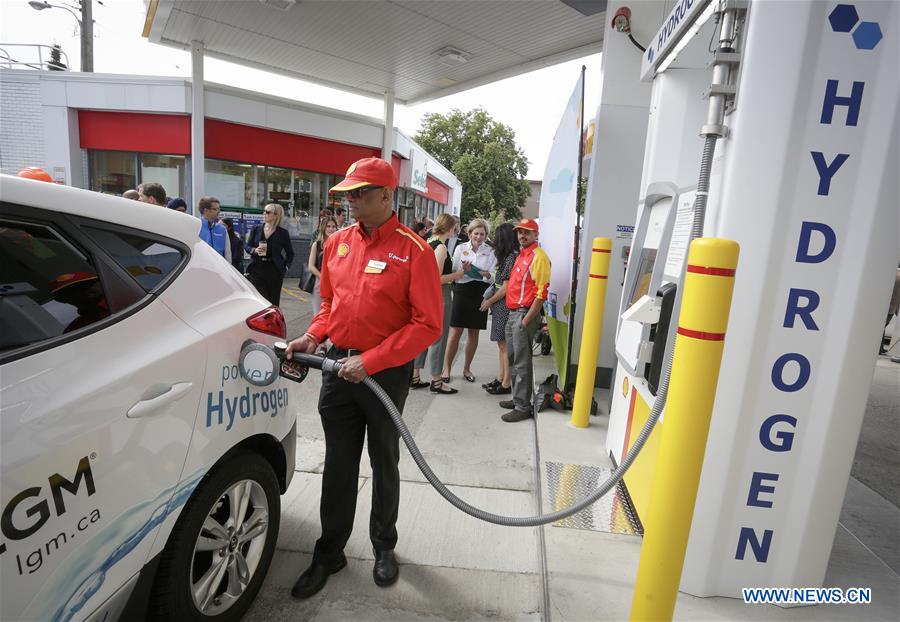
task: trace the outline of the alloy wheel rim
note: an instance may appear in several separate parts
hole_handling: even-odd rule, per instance
[[[264,551],[269,522],[268,503],[265,492],[257,482],[245,479],[231,485],[221,494],[208,513],[196,539],[192,556],[189,580],[189,587],[195,607],[204,615],[213,616],[221,614],[237,602],[246,590],[256,571]]]

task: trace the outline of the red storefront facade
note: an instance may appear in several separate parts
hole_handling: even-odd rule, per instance
[[[326,191],[342,177],[349,163],[364,157],[380,156],[380,149],[216,119],[206,118],[205,123],[206,193],[221,198],[223,210],[258,213],[266,202],[282,203],[294,236],[312,235],[322,209],[339,206],[339,199]],[[89,188],[97,191],[119,194],[141,182],[160,181],[170,196],[185,196],[189,183],[191,144],[190,115],[141,113],[100,110],[78,110],[79,145],[88,153]],[[397,208],[405,222],[427,216],[432,218],[446,210],[450,196],[450,188],[429,174],[425,192],[398,188]],[[402,159],[394,154],[392,164],[399,178]]]

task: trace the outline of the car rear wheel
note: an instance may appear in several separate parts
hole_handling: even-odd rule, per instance
[[[258,591],[268,569],[274,550],[280,520],[280,498],[276,477],[269,463],[255,453],[239,452],[203,479],[183,512],[162,555],[154,585],[150,608],[155,617],[172,620],[203,620],[209,622],[237,620],[243,616]]]

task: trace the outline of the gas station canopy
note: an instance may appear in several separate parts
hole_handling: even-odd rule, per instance
[[[144,33],[152,42],[187,50],[195,40],[202,43],[206,55],[358,93],[381,97],[392,90],[397,103],[414,104],[601,51],[607,0],[245,0],[238,2],[187,0],[148,0]]]

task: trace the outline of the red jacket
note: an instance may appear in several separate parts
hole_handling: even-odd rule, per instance
[[[443,305],[438,270],[432,249],[417,235],[399,222],[395,213],[392,217],[369,236],[359,224],[337,231],[326,242],[322,261],[320,291],[323,304],[307,332],[321,342],[328,338],[339,348],[361,350],[364,369],[371,375],[384,369],[406,364],[440,337],[442,329]]]
[[[506,290],[506,304],[509,309],[529,308],[535,299],[547,300],[551,268],[550,261],[545,251],[538,246],[536,242],[521,250],[515,262]]]

